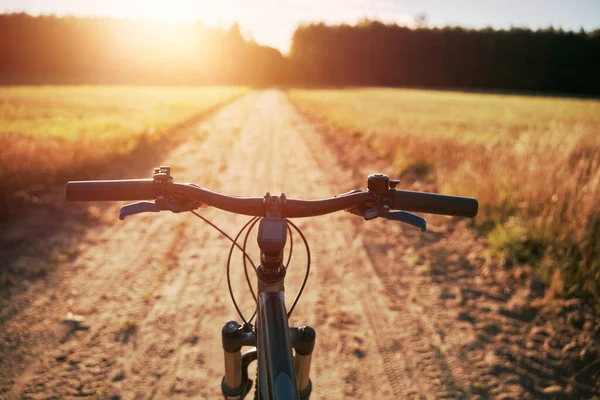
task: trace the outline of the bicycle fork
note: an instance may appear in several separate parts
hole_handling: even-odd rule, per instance
[[[251,362],[257,360],[256,339],[255,329],[251,326],[242,326],[235,321],[229,321],[224,326],[222,332],[222,341],[224,353],[225,376],[223,378],[221,386],[225,400],[243,400],[252,387],[252,381],[248,376],[248,367]],[[310,370],[316,335],[315,331],[311,326],[290,327],[290,335],[292,342],[292,346],[295,351],[294,358],[294,371],[301,400],[308,400],[312,391],[312,384],[310,378]],[[242,346],[254,347],[242,353]]]

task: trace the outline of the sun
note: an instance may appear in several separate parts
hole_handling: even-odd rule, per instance
[[[226,28],[237,22],[242,30],[242,34],[262,44],[277,48],[283,53],[289,50],[292,35],[297,22],[288,12],[278,16],[277,2],[273,0],[254,1],[248,0],[129,0],[111,0],[111,16],[147,20],[164,23],[169,25],[190,24],[198,22],[206,26]],[[169,30],[174,27],[165,26],[159,29]],[[272,4],[274,7],[266,7],[265,4]]]
[[[144,17],[150,19],[158,21],[170,23],[189,22],[194,20],[193,14],[188,12],[185,8],[179,7],[175,4],[171,5],[166,4],[163,2],[155,2],[155,4],[149,4],[149,7],[145,11]]]

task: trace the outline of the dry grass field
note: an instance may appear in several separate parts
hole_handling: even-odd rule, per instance
[[[504,265],[527,264],[538,268],[550,282],[552,295],[577,295],[594,299],[600,305],[600,212],[598,206],[600,199],[600,101],[592,100],[393,89],[349,89],[345,90],[289,90],[290,98],[301,110],[353,137],[357,137],[385,158],[393,162],[398,173],[416,175],[415,188],[428,184],[440,192],[474,196],[480,200],[481,212],[475,223],[488,235],[491,251],[504,260]]]
[[[68,172],[69,176],[84,177],[85,173],[102,168],[115,159],[126,155],[137,149],[163,140],[173,127],[198,117],[210,110],[246,92],[247,88],[235,87],[202,87],[194,88],[172,87],[82,86],[43,86],[39,87],[0,87],[0,178],[3,182],[3,201],[13,197],[27,197],[31,188],[54,183]]]

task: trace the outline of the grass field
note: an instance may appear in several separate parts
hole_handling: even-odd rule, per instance
[[[0,132],[13,132],[39,138],[60,138],[68,140],[81,140],[83,136],[93,140],[103,140],[143,132],[160,132],[174,123],[180,121],[229,99],[246,89],[227,87],[186,88],[178,87],[81,86],[42,86],[40,87],[8,87],[0,88]]]
[[[27,191],[28,187],[54,183],[68,170],[73,177],[78,172],[100,168],[117,157],[126,155],[138,148],[161,140],[170,128],[197,116],[246,92],[247,88],[235,87],[206,87],[192,88],[170,87],[82,86],[43,86],[39,87],[0,87],[0,178],[3,182],[4,201],[20,191]]]
[[[477,226],[488,234],[492,252],[504,259],[507,265],[524,263],[536,266],[552,283],[553,291],[559,294],[591,297],[600,305],[600,136],[600,101],[572,99],[393,89],[349,89],[345,90],[289,90],[290,98],[299,108],[343,132],[352,133],[358,132],[361,139],[393,164],[396,172],[417,171],[423,181],[434,182],[437,191],[473,196],[480,200],[480,215],[476,221]]]

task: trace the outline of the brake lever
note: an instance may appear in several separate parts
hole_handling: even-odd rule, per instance
[[[161,208],[155,202],[147,201],[142,201],[134,203],[125,205],[120,208],[119,219],[124,220],[128,216],[141,213],[150,212],[160,212]]]
[[[409,212],[403,211],[393,211],[388,213],[389,214],[385,217],[389,220],[400,221],[419,228],[422,232],[426,232],[426,219],[418,215]]]
[[[171,200],[163,198],[154,201],[155,202],[147,201],[142,201],[122,206],[120,212],[119,219],[123,220],[128,216],[141,213],[150,212],[158,212],[167,210],[176,213],[195,210],[203,205],[191,202],[182,206],[181,204]]]

